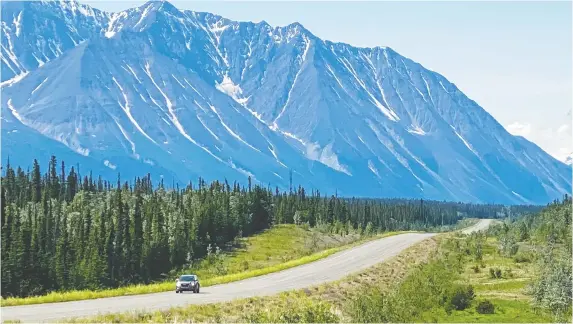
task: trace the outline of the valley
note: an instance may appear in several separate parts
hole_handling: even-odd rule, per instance
[[[553,152],[571,152],[556,138],[553,146],[538,140],[542,123],[534,125],[517,119],[511,125],[497,112],[507,129],[449,78],[400,53],[416,53],[448,61],[450,51],[468,63],[479,60],[481,73],[457,66],[477,81],[487,73],[504,74],[485,54],[460,56],[456,50],[464,44],[451,27],[446,35],[456,44],[433,52],[421,37],[414,42],[423,52],[378,45],[363,47],[322,38],[316,25],[292,21],[280,26],[261,21],[235,20],[213,13],[180,8],[167,1],[150,1],[108,10],[75,1],[2,1],[0,52],[1,220],[1,322],[146,323],[198,322],[239,323],[571,322],[571,227],[572,157],[561,162],[519,133]],[[518,96],[530,88],[543,63],[523,65],[524,75],[501,76],[491,84],[484,84],[492,98],[501,98],[500,90]],[[562,79],[548,77],[549,96],[540,88],[535,108],[556,111]],[[174,281],[184,273],[199,276],[201,291],[181,294]],[[521,49],[516,56],[494,49],[495,59],[508,65],[523,64],[530,53]],[[518,118],[523,112],[524,96],[507,105]],[[563,123],[542,133],[563,135],[571,126]],[[406,21],[420,22],[421,26],[447,22],[433,17],[424,25],[409,12]],[[364,33],[393,38],[369,28]],[[177,283],[197,283],[187,275]],[[405,36],[389,24],[382,27]],[[384,11],[385,23],[395,16]]]

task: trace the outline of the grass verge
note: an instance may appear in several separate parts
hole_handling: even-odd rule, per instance
[[[317,238],[317,234],[312,232],[310,238],[313,242],[308,249],[302,248],[304,240],[298,240],[299,249],[295,244],[288,246],[285,240],[300,237],[295,234],[299,231],[313,232],[290,225],[282,225],[278,227],[260,235],[262,237],[247,238],[244,243],[247,247],[231,253],[228,259],[222,262],[224,267],[234,269],[238,272],[222,275],[214,275],[215,271],[207,266],[194,272],[198,274],[201,280],[201,286],[205,287],[233,282],[284,270],[319,260],[336,253],[369,241],[408,232],[388,232],[377,235],[355,239],[353,242],[300,257],[300,255],[327,245],[322,245],[314,240],[323,242],[331,240],[336,236],[324,234]],[[23,298],[7,298],[1,300],[1,306],[14,306],[84,300],[131,295],[154,293],[170,291],[174,289],[174,281],[167,281],[162,283],[134,285],[117,288],[96,291],[86,290],[80,290],[64,292],[54,292],[47,295]],[[279,260],[284,260],[284,256],[277,257],[286,246],[291,251],[299,251],[291,257],[299,257],[286,262],[279,263]],[[245,260],[258,260],[258,269],[243,271],[236,265],[243,265]],[[273,246],[279,245],[283,247],[275,250],[264,248],[265,244]],[[275,251],[273,255],[266,253],[261,253],[261,250]],[[283,235],[286,231],[291,235]],[[286,239],[276,239],[282,237]]]
[[[244,299],[223,303],[177,307],[162,311],[113,313],[86,318],[77,318],[66,321],[73,323],[153,323],[193,322],[207,322],[228,323],[247,322],[256,323],[299,322],[314,323],[347,322],[352,320],[344,311],[346,303],[360,295],[364,287],[379,286],[389,291],[399,282],[407,276],[411,270],[426,262],[431,258],[438,246],[436,238],[430,238],[407,249],[398,255],[386,261],[368,269],[351,275],[341,280],[299,290],[281,293],[273,296],[259,297]],[[399,233],[389,233],[384,236]]]
[[[426,314],[427,318],[435,322],[452,323],[549,323],[553,322],[552,317],[544,312],[537,311],[532,308],[529,300],[515,300],[504,298],[489,298],[487,299],[495,305],[495,312],[492,314],[479,314],[474,307],[461,311],[455,311],[449,314],[442,310],[432,312],[431,315]],[[477,300],[484,300],[482,297]]]
[[[533,275],[533,265],[525,262],[519,262],[499,255],[496,248],[499,243],[496,238],[488,237],[483,244],[483,256],[476,272],[473,248],[468,239],[450,233],[430,238],[407,249],[397,256],[364,271],[347,277],[339,281],[265,297],[244,299],[231,302],[205,305],[192,305],[151,312],[131,312],[101,315],[96,317],[71,319],[72,323],[104,323],[140,322],[147,323],[189,322],[214,322],[223,323],[246,322],[254,323],[317,322],[440,322],[461,323],[465,322],[490,323],[552,322],[552,316],[545,311],[532,307],[531,298],[526,292],[526,287]],[[449,306],[458,306],[461,300],[453,298],[471,284],[473,288],[472,296],[462,311]],[[492,303],[495,309],[489,314],[480,313],[477,306],[486,300]],[[501,268],[501,277],[493,279],[488,268]],[[429,302],[427,296],[441,296]]]

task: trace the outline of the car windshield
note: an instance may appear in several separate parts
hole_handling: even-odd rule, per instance
[[[192,281],[197,280],[195,275],[184,275],[180,277],[180,281]]]

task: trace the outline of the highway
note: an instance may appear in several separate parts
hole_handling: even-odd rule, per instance
[[[487,229],[493,222],[495,220],[491,219],[480,219],[477,223],[463,230],[462,231],[463,234],[469,234],[473,232],[480,231]]]
[[[298,289],[341,279],[353,273],[363,270],[390,259],[409,247],[438,234],[430,233],[406,233],[376,240],[339,252],[328,257],[311,263],[274,273],[231,283],[201,288],[201,292],[197,294],[190,293],[176,294],[174,290],[169,292],[106,298],[67,302],[18,306],[4,307],[0,308],[2,321],[11,320],[19,320],[25,323],[32,322],[52,322],[59,321],[74,317],[86,317],[96,315],[100,313],[112,313],[141,310],[146,311],[165,309],[172,307],[193,304],[204,304],[230,301],[235,299],[271,295],[286,291]],[[480,220],[481,221],[462,232],[466,233],[487,228],[492,220]]]

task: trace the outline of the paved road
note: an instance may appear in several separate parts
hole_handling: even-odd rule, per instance
[[[297,267],[266,275],[231,283],[202,288],[200,294],[187,293],[177,294],[173,291],[169,292],[68,302],[7,307],[1,307],[1,314],[2,320],[19,320],[25,323],[32,322],[50,322],[59,321],[73,317],[84,317],[96,315],[100,313],[111,313],[141,310],[149,311],[191,304],[204,304],[229,301],[233,299],[272,295],[281,292],[298,289],[340,279],[350,274],[370,267],[386,260],[398,254],[405,249],[437,234],[429,233],[408,233],[388,237],[366,243],[356,247],[337,253],[318,261]],[[486,219],[471,227],[481,229],[490,225]]]
[[[463,230],[462,229],[462,233],[467,234],[469,234],[473,232],[480,231],[487,229],[493,222],[495,220],[491,219],[481,219],[475,224],[470,227],[467,228]]]

